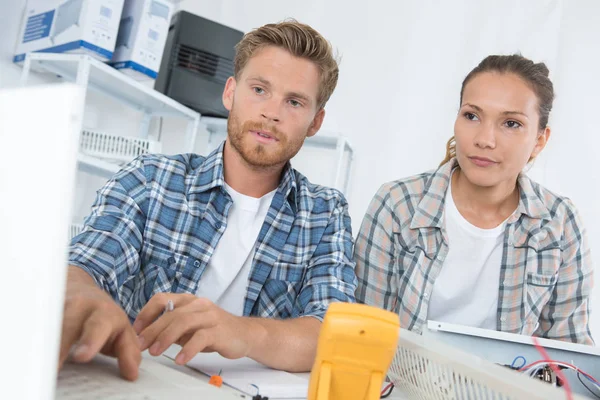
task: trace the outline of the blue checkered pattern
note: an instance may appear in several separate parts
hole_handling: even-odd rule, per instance
[[[227,225],[228,211],[233,203],[223,186],[223,145],[206,157],[190,154],[172,156],[146,155],[134,160],[113,177],[98,193],[82,232],[71,240],[69,263],[82,268],[120,304],[132,320],[155,293],[164,292],[195,294],[212,255]],[[288,164],[259,234],[244,303],[244,315],[277,318],[311,316],[322,319],[329,304],[336,301],[353,302],[356,283],[352,253],[353,241],[347,203],[343,195],[337,190],[312,184]]]

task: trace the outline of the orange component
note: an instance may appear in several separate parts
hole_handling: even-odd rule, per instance
[[[222,386],[223,382],[223,380],[221,376],[219,375],[212,375],[209,380],[209,384],[213,385],[220,388]]]

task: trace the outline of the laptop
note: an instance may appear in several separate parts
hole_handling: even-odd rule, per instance
[[[88,364],[67,363],[58,374],[57,370],[66,277],[69,228],[75,186],[77,143],[82,124],[84,89],[73,84],[60,84],[0,90],[0,265],[3,285],[0,296],[3,312],[3,320],[0,339],[3,344],[0,393],[0,399],[17,398],[37,400],[48,399],[126,399],[185,398],[236,399],[240,397],[146,357],[142,361],[138,381],[131,383],[120,378],[116,359],[100,355]]]

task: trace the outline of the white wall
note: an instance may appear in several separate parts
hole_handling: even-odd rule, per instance
[[[574,199],[584,218],[595,258],[600,259],[600,208],[596,205],[598,169],[595,163],[595,149],[600,143],[596,130],[596,114],[600,107],[600,81],[598,77],[600,30],[597,18],[600,13],[600,2],[593,0],[508,0],[501,2],[466,0],[447,2],[436,0],[411,1],[377,0],[362,3],[340,0],[291,2],[278,0],[183,0],[179,5],[184,9],[244,31],[289,17],[311,24],[328,38],[341,53],[342,59],[339,85],[328,106],[323,130],[338,132],[349,137],[356,151],[353,183],[348,195],[355,234],[372,195],[382,183],[434,168],[443,157],[445,142],[452,134],[453,123],[458,106],[460,84],[464,76],[487,54],[519,52],[527,57],[548,63],[558,96],[551,119],[554,130],[550,144],[529,174],[549,188]],[[19,72],[10,62],[18,25],[16,21],[26,0],[0,0],[0,87],[13,84]],[[600,338],[600,282],[593,305],[596,311],[592,324],[596,336]],[[182,128],[174,123],[165,125],[164,133],[168,136]],[[123,124],[113,117],[111,128],[126,130],[129,119]],[[178,150],[172,143],[169,152]]]
[[[349,137],[357,152],[353,188],[347,195],[350,200],[354,231],[358,228],[369,201],[379,186],[384,182],[431,169],[443,159],[445,142],[451,136],[462,78],[487,54],[520,51],[529,57],[546,61],[552,69],[556,63],[562,3],[545,1],[524,2],[513,0],[491,5],[472,0],[444,2],[430,0],[423,2],[376,1],[367,8],[351,6],[344,0],[312,0],[296,3],[267,0],[256,2],[184,0],[179,6],[184,9],[245,31],[266,23],[292,17],[312,25],[324,34],[340,52],[342,59],[339,84],[328,105],[323,130],[340,132]],[[541,165],[537,165],[532,174],[538,176]]]
[[[244,31],[289,17],[311,24],[328,38],[342,55],[339,85],[328,106],[324,129],[338,131],[349,138],[357,153],[351,190],[347,193],[355,235],[371,198],[381,183],[435,168],[443,157],[445,143],[452,133],[462,79],[485,55],[517,52],[548,64],[558,97],[550,120],[555,130],[550,144],[529,174],[547,187],[573,199],[584,217],[594,255],[600,256],[600,209],[597,205],[598,187],[593,184],[599,176],[594,153],[600,141],[596,133],[594,117],[600,107],[600,81],[598,77],[600,30],[597,18],[600,13],[600,3],[593,0],[558,1],[551,0],[489,2],[474,0],[462,0],[450,2],[427,0],[421,2],[385,0],[372,1],[367,8],[342,0],[308,0],[296,3],[268,0],[241,3],[235,0],[209,1],[183,0],[182,8]],[[593,304],[595,311],[592,326],[596,336],[600,338],[600,283]]]
[[[600,53],[597,48],[600,41],[600,25],[597,20],[600,15],[600,1],[565,1],[561,25],[557,68],[555,72],[557,97],[554,114],[554,133],[546,155],[545,176],[544,183],[549,187],[572,198],[580,211],[585,222],[596,268],[595,291],[593,306],[592,330],[596,339],[596,343],[600,345],[600,221],[599,187],[600,169],[597,162],[600,139],[598,132],[598,118],[600,107],[600,80],[598,76],[600,69]]]

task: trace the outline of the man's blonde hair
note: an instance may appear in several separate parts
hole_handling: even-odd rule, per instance
[[[339,73],[338,63],[334,57],[331,44],[319,33],[311,27],[294,20],[287,20],[276,24],[268,24],[247,33],[235,47],[236,51],[234,62],[234,72],[237,79],[250,59],[258,51],[267,46],[274,46],[284,49],[294,56],[312,61],[320,70],[320,84],[316,107],[320,109],[324,107],[336,87]]]

